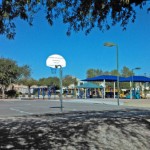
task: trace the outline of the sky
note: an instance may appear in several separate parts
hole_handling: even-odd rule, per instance
[[[16,20],[16,27],[17,25],[15,40],[9,40],[5,37],[0,35],[0,57],[9,58],[15,60],[19,66],[25,65],[29,65],[31,69],[31,77],[35,79],[45,78],[54,76],[58,76],[59,70],[56,71],[56,74],[52,74],[51,69],[46,66],[46,60],[50,55],[57,54],[63,56],[66,61],[66,66],[63,70],[63,76],[67,75],[71,75],[76,77],[80,79],[86,79],[86,71],[89,69],[100,69],[104,71],[111,71],[116,69],[116,47],[105,47],[104,44],[106,42],[112,42],[118,44],[119,56],[119,73],[125,65],[129,70],[140,66],[141,70],[134,70],[135,75],[143,75],[150,76],[150,13],[147,14],[146,10],[138,10],[137,14],[137,18],[134,24],[133,23],[129,23],[126,31],[122,31],[122,28],[118,25],[105,32],[101,32],[98,28],[94,28],[91,33],[87,35],[83,32],[76,33],[72,31],[71,37],[66,35],[67,29],[67,25],[64,25],[59,19],[55,21],[52,27],[49,26],[46,20],[43,16],[43,14],[38,14],[35,18],[32,27],[27,24],[27,22],[19,20]]]

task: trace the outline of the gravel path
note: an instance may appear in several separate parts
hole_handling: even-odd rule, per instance
[[[10,149],[15,150],[13,149],[42,150],[150,150],[150,110],[134,109],[123,109],[125,110],[109,111],[100,111],[78,112],[74,112],[58,114],[50,114],[16,117],[0,118],[0,149]]]

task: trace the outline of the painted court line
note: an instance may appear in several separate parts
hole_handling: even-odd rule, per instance
[[[34,113],[31,113],[17,109],[13,108],[11,108],[9,109],[20,113],[28,114],[32,115]]]

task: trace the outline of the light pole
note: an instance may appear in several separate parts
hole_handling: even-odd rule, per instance
[[[134,94],[132,94],[133,82],[133,78],[134,72],[133,71],[136,70],[140,70],[142,68],[139,67],[134,68],[132,69],[132,77],[131,86],[130,95],[130,99],[134,98],[133,97],[132,95]]]
[[[114,43],[110,42],[106,42],[105,44],[104,42],[104,46],[111,47],[115,46],[116,48],[116,57],[117,71],[117,92],[118,90],[117,103],[119,107],[119,94],[120,96],[119,91],[119,66],[118,53],[118,45]]]

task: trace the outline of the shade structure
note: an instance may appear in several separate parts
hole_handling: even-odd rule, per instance
[[[105,80],[107,82],[113,82],[117,81],[117,76],[109,75],[100,75],[102,76],[98,76],[90,78],[88,78],[81,81],[104,81]],[[119,81],[123,80],[125,78],[123,77],[119,77]]]
[[[116,96],[115,95],[115,82],[117,82],[117,76],[109,75],[100,75],[102,76],[98,76],[90,78],[88,78],[81,81],[94,81],[92,82],[96,81],[94,82],[99,81],[103,81],[104,83],[104,96],[103,96],[105,100],[105,82],[114,82],[114,100]],[[125,78],[123,77],[119,77],[119,83],[121,79],[122,80]]]
[[[150,78],[143,76],[129,76],[131,77],[124,78],[119,81],[121,82],[150,82]]]
[[[79,86],[76,87],[78,88],[104,88],[101,86],[97,86],[99,85],[91,83],[87,82],[89,83],[85,83]]]

